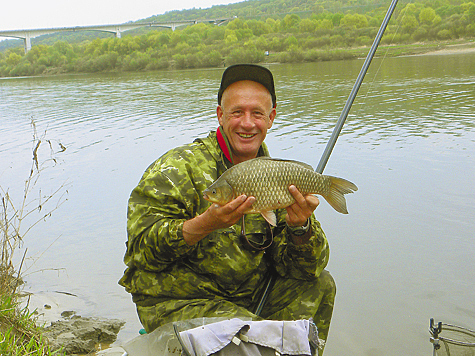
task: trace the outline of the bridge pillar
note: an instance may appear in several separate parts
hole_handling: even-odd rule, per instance
[[[26,32],[24,39],[24,45],[25,53],[28,53],[31,49],[31,41],[29,32]]]
[[[121,33],[120,28],[117,28],[115,33],[115,37],[117,38],[121,38]]]

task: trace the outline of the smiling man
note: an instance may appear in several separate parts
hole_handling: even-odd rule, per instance
[[[320,201],[313,195],[303,196],[294,186],[288,187],[296,202],[288,208],[275,211],[278,225],[272,228],[259,214],[245,214],[255,201],[254,197],[240,196],[223,206],[211,204],[203,198],[203,191],[228,168],[235,164],[260,156],[270,156],[264,140],[276,117],[276,97],[272,73],[266,67],[242,64],[229,67],[224,71],[218,95],[217,115],[219,127],[206,137],[197,139],[193,143],[170,150],[148,168],[129,198],[127,230],[128,234],[127,250],[124,260],[128,268],[119,282],[132,295],[140,319],[147,332],[172,321],[202,317],[250,317],[254,319],[292,320],[313,318],[319,330],[320,339],[327,340],[335,293],[335,284],[330,274],[325,270],[329,256],[328,242],[313,213]],[[278,277],[260,316],[254,314],[269,273],[276,273]]]
[[[267,130],[271,128],[276,114],[276,110],[273,104],[270,94],[262,84],[248,80],[236,82],[228,86],[224,92],[221,102],[217,109],[218,120],[227,138],[232,151],[235,164],[256,157],[259,149],[266,136]]]

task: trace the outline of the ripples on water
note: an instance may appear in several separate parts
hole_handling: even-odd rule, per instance
[[[374,61],[361,88],[327,167],[327,171],[355,181],[360,190],[348,198],[349,216],[336,215],[323,201],[317,213],[330,240],[332,251],[329,267],[337,281],[339,292],[327,352],[329,356],[342,354],[425,355],[432,351],[425,332],[430,317],[452,318],[443,322],[466,323],[475,320],[473,286],[473,238],[475,211],[474,176],[475,126],[475,55],[393,58]],[[41,135],[45,130],[54,143],[61,142],[68,150],[55,154],[59,161],[45,172],[45,189],[57,186],[58,182],[68,181],[68,201],[26,241],[30,254],[42,254],[34,268],[65,268],[65,273],[36,273],[28,282],[31,291],[64,290],[79,295],[85,304],[79,313],[127,319],[128,323],[121,335],[122,341],[135,336],[139,327],[131,299],[116,283],[124,268],[122,261],[125,239],[125,212],[128,195],[148,165],[167,150],[216,128],[216,96],[222,69],[209,70],[4,79],[0,83],[0,185],[12,188],[22,181],[31,164],[31,136],[30,119],[34,119]],[[276,80],[278,115],[266,141],[275,157],[298,159],[316,165],[360,70],[362,60],[294,65],[271,65]],[[399,343],[398,352],[381,346],[382,341]]]
[[[101,131],[112,128],[125,131],[119,139],[126,138],[128,131],[147,131],[141,138],[152,135],[154,131],[166,131],[171,137],[187,134],[185,128],[203,133],[215,125],[215,87],[220,74],[218,70],[204,72],[187,72],[191,77],[185,77],[179,72],[134,75],[76,76],[65,77],[62,82],[51,78],[39,79],[3,80],[0,87],[5,98],[0,105],[2,112],[2,126],[15,121],[9,128],[10,133],[24,133],[30,117],[59,132],[72,133],[84,128],[84,135],[77,138],[86,140],[90,132]],[[429,133],[451,131],[456,134],[467,129],[472,129],[474,124],[473,95],[474,77],[452,78],[450,82],[438,77],[422,77],[418,74],[401,81],[401,75],[406,75],[407,65],[393,73],[380,69],[377,77],[372,78],[373,73],[369,72],[352,109],[342,135],[355,134],[355,139],[376,132],[382,137],[418,135],[425,136]],[[274,133],[276,137],[288,137],[317,136],[317,143],[324,143],[338,118],[354,82],[354,76],[359,70],[360,61],[353,61],[348,67],[348,74],[343,78],[337,76],[342,70],[331,63],[321,63],[322,68],[313,68],[309,65],[301,66],[307,73],[284,69],[281,76],[276,78],[279,114],[275,123]],[[0,150],[10,150],[17,140],[13,134],[0,143]],[[393,68],[397,68],[400,57],[385,60],[394,63]],[[374,68],[381,68],[379,63],[373,63]]]

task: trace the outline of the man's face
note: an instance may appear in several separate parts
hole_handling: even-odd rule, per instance
[[[267,130],[272,126],[276,113],[275,109],[272,105],[272,99],[268,90],[262,85],[256,82],[247,80],[233,83],[224,91],[220,105],[217,109],[217,114],[220,125],[222,126],[230,144],[232,151],[234,163],[239,163],[256,157],[259,149],[266,136]]]

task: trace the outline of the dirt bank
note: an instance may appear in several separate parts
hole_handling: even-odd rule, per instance
[[[469,43],[453,44],[439,47],[441,48],[439,49],[433,50],[420,54],[421,55],[447,55],[458,54],[471,53],[475,52],[475,43],[471,42],[467,42]]]
[[[61,349],[67,355],[85,355],[106,348],[117,339],[117,334],[126,322],[119,320],[111,320],[83,317],[74,314],[69,316],[71,312],[66,312],[65,318],[51,323],[51,325],[45,328],[44,336],[49,339],[52,350],[57,350]]]
[[[56,350],[62,347],[64,352],[68,355],[88,355],[107,348],[116,341],[118,333],[126,322],[122,320],[91,317],[82,317],[77,314],[75,310],[87,310],[85,302],[73,294],[65,292],[54,291],[52,292],[39,292],[32,294],[28,294],[25,298],[25,303],[30,311],[35,311],[37,318],[37,324],[44,326],[45,330],[44,336],[48,339],[53,349]]]

